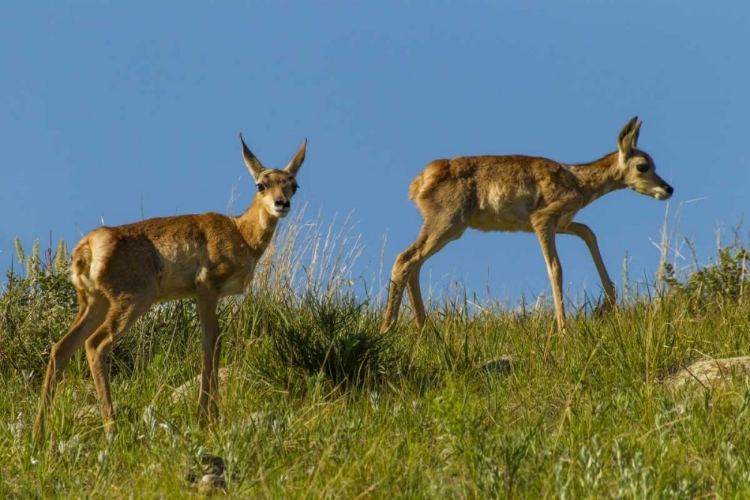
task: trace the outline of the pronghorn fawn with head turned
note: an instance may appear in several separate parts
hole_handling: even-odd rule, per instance
[[[195,299],[201,326],[203,355],[198,413],[199,420],[203,425],[217,414],[218,365],[220,346],[217,304],[221,297],[243,293],[251,282],[258,262],[271,240],[279,219],[289,214],[291,199],[298,188],[295,178],[305,158],[306,139],[284,170],[266,169],[246,145],[240,134],[244,160],[258,188],[249,209],[236,218],[214,213],[155,218],[116,227],[100,227],[87,234],[74,248],[71,277],[78,296],[79,310],[68,333],[52,347],[33,435],[40,436],[60,377],[74,352],[84,346],[100,404],[105,429],[109,434],[114,428],[114,413],[110,393],[106,356],[113,344],[156,302],[185,298]]]
[[[639,193],[664,201],[672,196],[673,188],[656,174],[654,162],[648,153],[636,148],[641,124],[635,116],[622,129],[618,138],[618,150],[588,164],[566,165],[544,158],[517,155],[462,157],[432,161],[412,182],[409,189],[409,198],[415,202],[424,219],[419,235],[414,243],[397,256],[392,271],[390,290],[381,332],[388,332],[396,324],[404,287],[408,292],[418,328],[423,328],[426,316],[420,290],[419,273],[424,262],[451,241],[460,238],[467,228],[489,231],[523,231],[536,233],[541,246],[552,288],[558,329],[561,333],[566,328],[562,289],[562,271],[554,240],[557,233],[576,235],[582,239],[588,247],[603,285],[606,305],[614,303],[616,299],[615,289],[607,273],[593,232],[587,225],[572,221],[579,210],[607,193],[627,187]]]

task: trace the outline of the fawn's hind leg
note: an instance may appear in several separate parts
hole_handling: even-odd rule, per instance
[[[462,217],[444,217],[439,220],[425,220],[417,240],[397,257],[392,270],[390,290],[385,314],[380,331],[384,333],[390,330],[397,320],[404,287],[408,287],[408,291],[418,326],[420,330],[424,325],[425,319],[425,312],[419,284],[419,273],[424,262],[443,248],[451,241],[460,238],[467,226]]]
[[[52,347],[41,394],[41,398],[33,430],[33,435],[38,438],[43,431],[46,414],[54,398],[57,384],[61,375],[74,353],[85,343],[87,338],[101,325],[106,316],[108,308],[107,300],[99,295],[87,297],[82,295],[84,293],[79,291],[79,311],[70,330],[58,341]]]

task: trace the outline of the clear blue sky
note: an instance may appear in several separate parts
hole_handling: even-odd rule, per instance
[[[0,268],[10,268],[15,235],[26,244],[63,237],[72,244],[102,221],[111,226],[155,216],[212,211],[225,212],[236,184],[235,213],[246,207],[255,189],[241,159],[237,136],[240,130],[266,166],[283,167],[305,136],[310,142],[293,209],[307,201],[309,219],[319,211],[327,221],[350,213],[366,247],[359,264],[368,278],[378,266],[384,233],[386,267],[415,238],[422,220],[407,196],[408,183],[432,159],[464,155],[513,153],[546,156],[567,163],[591,161],[615,149],[618,130],[635,114],[644,119],[639,146],[653,155],[660,174],[675,187],[670,213],[683,203],[680,229],[693,240],[703,262],[714,252],[716,225],[730,227],[746,216],[750,186],[750,1],[460,1],[268,2],[4,2],[0,10],[0,129],[4,185],[0,199]],[[456,279],[483,295],[488,278],[493,296],[502,300],[545,293],[549,287],[543,259],[533,234],[468,232],[426,263],[422,278],[441,289]],[[631,256],[631,278],[655,271],[660,254],[650,241],[658,241],[667,203],[622,190],[595,202],[577,216],[596,231],[607,267],[620,286],[624,253]],[[568,235],[558,237],[566,287],[575,295],[584,286],[599,293],[598,277],[584,244]]]

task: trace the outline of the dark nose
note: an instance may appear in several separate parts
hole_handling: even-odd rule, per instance
[[[673,186],[667,185],[665,189],[668,194],[671,195],[673,194],[674,190]]]
[[[290,201],[282,198],[277,198],[274,202],[274,206],[278,208],[289,208],[290,206]]]

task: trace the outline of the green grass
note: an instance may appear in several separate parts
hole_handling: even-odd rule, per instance
[[[204,495],[188,480],[200,472],[202,456],[219,455],[225,462],[226,495],[237,498],[747,498],[750,494],[750,385],[739,377],[733,386],[702,392],[670,392],[662,383],[671,373],[699,358],[745,355],[750,338],[750,311],[746,299],[745,258],[735,258],[742,247],[730,246],[725,260],[701,270],[707,279],[675,276],[674,267],[665,280],[648,284],[652,294],[632,295],[604,318],[572,312],[568,337],[549,336],[555,321],[547,308],[510,312],[495,304],[484,304],[484,313],[468,315],[460,293],[430,310],[428,327],[420,333],[409,323],[406,309],[396,332],[383,337],[378,333],[381,305],[354,299],[347,271],[358,254],[356,241],[315,229],[303,235],[298,222],[281,235],[261,270],[254,292],[244,300],[225,302],[220,316],[224,342],[222,367],[232,367],[234,375],[221,385],[221,421],[202,431],[196,424],[197,389],[187,399],[172,401],[172,391],[200,372],[200,331],[191,303],[174,303],[153,309],[111,355],[113,399],[119,404],[116,435],[107,439],[98,416],[75,416],[75,411],[97,402],[84,357],[79,352],[65,373],[49,420],[57,440],[34,447],[30,433],[50,344],[66,331],[75,309],[67,280],[49,255],[15,274],[0,300],[0,498],[179,498]],[[486,362],[504,356],[513,360],[510,374],[483,369]],[[303,269],[299,263],[312,260],[317,264]]]

